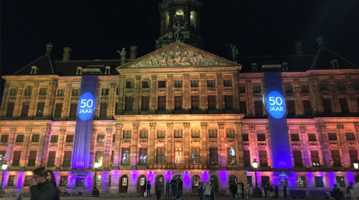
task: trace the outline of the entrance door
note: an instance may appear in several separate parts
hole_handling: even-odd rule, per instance
[[[144,175],[140,175],[142,176],[139,176],[137,183],[137,192],[141,194],[143,194],[145,190],[146,181],[146,177]]]
[[[120,180],[119,191],[119,193],[127,193],[128,187],[128,177],[127,175],[123,175]]]

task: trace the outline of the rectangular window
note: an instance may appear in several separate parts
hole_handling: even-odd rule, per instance
[[[103,151],[96,151],[95,158],[95,162],[99,163],[101,167],[103,163]]]
[[[123,133],[123,138],[131,138],[131,130],[124,130]]]
[[[216,147],[210,147],[209,150],[210,161],[210,165],[218,165],[218,148]]]
[[[224,83],[224,87],[231,87],[232,85],[232,80],[224,80],[223,83]]]
[[[142,88],[150,88],[150,84],[149,81],[142,81]]]
[[[343,83],[337,83],[337,87],[338,91],[345,91],[345,84]]]
[[[147,163],[147,148],[140,148],[139,155],[139,164],[142,165],[146,165]]]
[[[335,179],[336,177],[336,182],[337,186],[344,188],[347,187],[345,185],[345,181],[344,176],[336,176]]]
[[[182,88],[182,81],[175,81],[174,83],[174,87],[177,88]]]
[[[84,186],[85,179],[83,178],[76,178],[76,186],[79,187]]]
[[[54,117],[61,117],[62,113],[62,109],[63,105],[62,103],[57,103],[55,107],[55,110]]]
[[[340,98],[339,101],[342,113],[348,113],[349,111],[347,100],[346,98]]]
[[[249,187],[253,187],[252,178],[252,176],[247,176],[247,186]]]
[[[261,93],[261,86],[253,86],[253,93]]]
[[[327,91],[328,89],[328,84],[325,83],[321,83],[320,86],[320,90],[323,91]]]
[[[166,81],[158,81],[158,88],[166,88]]]
[[[293,150],[293,154],[294,162],[295,167],[303,167],[302,157],[301,155],[301,151],[295,150]]]
[[[65,151],[64,154],[63,167],[69,167],[71,166],[72,152],[73,151]]]
[[[255,115],[263,115],[263,105],[261,101],[254,101],[255,109]]]
[[[200,130],[191,130],[191,134],[192,138],[199,138],[200,136]]]
[[[16,142],[23,142],[24,138],[24,135],[17,135],[16,140]]]
[[[249,141],[249,137],[248,134],[243,134],[243,141]]]
[[[105,142],[105,135],[98,135],[97,138],[97,142]]]
[[[13,115],[15,103],[8,103],[7,106],[6,117],[12,117]]]
[[[245,86],[240,86],[239,89],[240,94],[241,93],[245,93]]]
[[[58,97],[60,97],[64,96],[64,90],[62,89],[58,89],[57,94]]]
[[[316,136],[316,134],[308,134],[308,141],[317,141]]]
[[[133,109],[133,97],[128,97],[128,95],[125,99],[125,111],[132,111]]]
[[[17,95],[17,89],[11,89],[10,92],[10,94],[8,95],[13,96]]]
[[[21,115],[23,117],[27,117],[28,116],[29,106],[30,108],[30,103],[29,102],[25,102],[22,104],[22,108]]]
[[[317,167],[320,166],[320,162],[319,155],[318,151],[311,151],[311,155],[312,165],[313,167]]]
[[[198,87],[199,85],[199,81],[197,80],[191,80],[191,87]]]
[[[359,91],[359,82],[352,83],[354,84],[354,89],[357,91]]]
[[[304,93],[309,93],[309,86],[307,85],[302,85],[301,88],[301,92]]]
[[[286,85],[284,86],[285,92],[286,93],[293,93],[293,91],[292,86],[288,85]]]
[[[8,135],[2,135],[1,138],[1,142],[8,142]]]
[[[30,180],[32,177],[32,175],[26,175],[25,178],[23,187],[24,186],[30,186]]]
[[[261,176],[262,185],[263,189],[266,185],[270,184],[270,177],[268,176]]]
[[[76,117],[77,113],[77,108],[78,104],[76,103],[71,103],[70,108],[70,109],[69,117]]]
[[[339,150],[331,150],[332,159],[333,163],[333,166],[342,166],[341,163],[341,159]]]
[[[330,99],[323,99],[322,102],[323,102],[324,112],[327,113],[331,113],[332,111]]]
[[[111,154],[111,166],[114,166],[114,151],[112,151]]]
[[[56,151],[49,151],[48,158],[47,167],[54,167],[55,165]]]
[[[235,138],[235,131],[232,129],[228,129],[230,130],[226,130],[226,137],[229,138]]]
[[[346,139],[349,140],[355,140],[355,138],[354,133],[346,133]]]
[[[156,163],[165,163],[165,148],[163,147],[159,147],[157,148]]]
[[[72,96],[79,96],[80,92],[80,90],[78,89],[73,89],[72,92]]]
[[[294,100],[287,100],[286,103],[287,105],[288,115],[294,115],[296,114],[295,109],[295,104]]]
[[[199,96],[191,96],[191,109],[194,110],[198,110],[199,108]]]
[[[291,141],[299,141],[299,134],[291,134]]]
[[[38,103],[36,112],[36,116],[38,117],[42,117],[44,113],[45,103],[43,102],[39,102],[41,103]]]
[[[35,166],[36,159],[37,155],[37,151],[30,151],[28,162],[27,166]]]
[[[141,130],[140,133],[140,138],[148,138],[148,130]]]
[[[32,140],[30,141],[35,142],[39,142],[40,135],[39,134],[36,134],[32,135]]]
[[[158,110],[166,110],[166,96],[158,96]]]
[[[104,96],[108,96],[109,94],[109,89],[102,89],[101,95]]]
[[[108,104],[106,103],[101,103],[100,106],[100,117],[104,117],[107,116],[107,112]]]
[[[266,139],[265,134],[257,134],[257,141],[265,141]]]
[[[328,139],[331,140],[337,140],[337,137],[336,133],[328,133]]]
[[[297,176],[297,187],[300,188],[306,188],[306,183],[305,176]]]
[[[16,175],[10,175],[8,179],[8,186],[15,186],[16,182]]]
[[[126,81],[126,88],[134,88],[134,82],[132,81]]]
[[[60,186],[65,187],[68,185],[68,176],[61,176],[60,181]]]
[[[353,166],[353,163],[357,163],[358,161],[358,154],[357,150],[349,150],[350,162],[351,166]]]
[[[229,147],[228,146],[227,151],[228,165],[236,165],[236,155],[235,148],[233,147]]]
[[[182,96],[175,96],[175,110],[182,110]]]
[[[217,138],[217,130],[208,130],[209,138]]]
[[[39,94],[40,95],[46,95],[47,91],[47,89],[45,88],[41,88]]]
[[[211,95],[207,97],[208,103],[208,110],[215,110],[216,108],[216,96],[212,95]]]
[[[116,140],[116,134],[113,134],[112,140],[113,144]]]
[[[247,115],[246,102],[247,101],[240,101],[240,107],[241,113]]]
[[[182,130],[174,130],[174,138],[182,138]]]
[[[50,143],[57,143],[58,141],[58,135],[52,135],[50,141]]]
[[[141,111],[148,111],[149,109],[149,96],[142,96],[141,105]]]
[[[130,148],[122,148],[122,165],[129,165],[130,163]]]
[[[215,87],[215,80],[207,80],[207,87]]]
[[[266,150],[259,150],[259,163],[261,167],[268,167],[267,159],[267,155]]]
[[[281,178],[280,177],[279,182],[280,187],[284,187],[284,184],[287,188],[288,186],[288,179],[286,178]]]
[[[74,140],[74,135],[67,135],[66,140],[67,143],[72,143]]]
[[[180,164],[182,163],[183,149],[179,147],[175,147],[175,164]]]
[[[312,113],[312,109],[311,105],[310,100],[303,100],[303,103],[305,115],[311,115]]]
[[[26,88],[26,89],[24,93],[25,96],[30,96],[32,93],[32,89],[33,88],[30,87]]]
[[[251,166],[250,151],[248,150],[244,150],[244,163],[245,167],[250,167]]]
[[[157,130],[157,138],[165,138],[165,132],[167,131],[163,130]]]
[[[192,147],[192,155],[191,157],[192,163],[200,163],[200,148],[198,147]]]
[[[224,95],[225,109],[225,110],[229,110],[233,109],[233,100],[232,95]]]

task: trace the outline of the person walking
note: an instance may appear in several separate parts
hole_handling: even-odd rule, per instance
[[[212,189],[211,194],[211,198],[209,199],[214,200],[214,196],[217,189],[218,188],[214,182],[213,184],[210,180],[209,182],[210,184]]]
[[[160,179],[158,179],[155,183],[155,190],[157,198],[157,200],[161,200],[161,195],[163,191],[163,187],[162,183]]]
[[[202,181],[200,180],[199,179],[198,188],[198,193],[200,200],[203,200],[203,194],[204,186],[203,188],[204,185]]]
[[[55,193],[55,189],[53,185],[50,181],[46,179],[48,172],[44,167],[41,167],[34,170],[32,178],[30,178],[30,188],[31,200],[54,200]]]
[[[346,194],[347,192],[347,197],[349,197],[350,198],[353,191],[353,184],[354,183],[350,182],[348,187],[347,190]]]
[[[266,184],[264,187],[264,193],[266,199],[268,196],[268,188]]]
[[[341,196],[341,193],[339,187],[335,184],[334,183],[333,196],[335,200],[340,200]]]
[[[147,194],[147,198],[152,197],[150,192],[151,186],[150,181],[147,181],[146,188]]]
[[[172,189],[171,193],[174,198],[176,198],[177,194],[177,182],[174,177],[171,181],[171,189]]]
[[[279,193],[277,185],[275,185],[275,198],[279,198]]]
[[[213,188],[210,182],[211,181],[207,181],[205,185],[203,187],[203,193],[205,197],[205,200],[211,200],[211,196]]]
[[[169,179],[167,179],[166,184],[166,192],[165,196],[166,198],[170,198],[170,184]]]
[[[237,185],[237,195],[240,200],[242,198],[242,194],[243,192],[241,183],[239,182]]]
[[[183,184],[181,180],[181,179],[178,178],[177,181],[177,189],[176,187],[177,191],[177,195],[176,198],[177,200],[181,200],[182,194],[182,188]]]
[[[46,179],[50,181],[53,185],[55,190],[54,200],[60,200],[60,191],[57,187],[54,173],[52,173],[54,172],[50,170],[46,170],[48,171],[47,174]]]
[[[284,198],[287,198],[287,190],[285,185],[284,184],[283,191]]]
[[[271,198],[275,195],[272,194],[274,194],[274,190],[272,184],[269,189],[270,191],[270,196]]]

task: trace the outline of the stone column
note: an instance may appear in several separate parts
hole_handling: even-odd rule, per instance
[[[30,116],[32,117],[36,115],[36,110],[38,102],[39,88],[39,82],[34,82],[34,87],[32,88],[32,92],[31,97],[29,111],[28,115],[30,118]]]
[[[41,166],[45,167],[46,166],[48,145],[50,138],[51,129],[49,128],[42,128],[41,131],[40,141],[39,148],[39,154],[38,158],[40,159],[41,157]]]
[[[303,159],[305,165],[304,165],[306,168],[310,168],[311,166],[311,158],[309,153],[310,149],[308,139],[308,135],[306,130],[306,126],[304,125],[299,127],[300,129],[300,140],[302,145]]]
[[[111,153],[111,149],[112,143],[111,139],[112,137],[112,133],[113,129],[111,128],[106,128],[106,133],[105,144],[104,157],[103,166],[103,170],[107,170],[106,171],[110,169],[111,159],[110,155]]]
[[[119,159],[121,155],[120,156],[120,151],[121,135],[123,125],[122,122],[121,122],[116,125],[115,141],[114,150],[114,169],[119,169]]]
[[[124,91],[125,86],[125,82],[126,76],[124,75],[120,75],[119,82],[119,86],[118,90],[119,88],[118,101],[118,108],[117,112],[118,114],[122,114],[123,110],[124,112],[125,106],[125,95],[126,95]]]
[[[247,108],[247,115],[251,115],[253,116],[255,114],[254,109],[253,92],[253,88],[252,85],[251,80],[246,80],[245,86],[245,91],[247,95],[246,94]]]
[[[337,124],[338,135],[339,135],[340,148],[342,151],[342,161],[343,165],[345,168],[349,168],[351,167],[350,158],[348,147],[347,141],[346,138],[346,134],[344,128],[344,124]]]
[[[20,166],[25,166],[26,168],[27,159],[29,155],[28,155],[29,153],[28,152],[30,144],[30,138],[32,130],[31,128],[26,128],[26,132],[24,138],[23,146],[21,155],[22,159],[21,158]]]
[[[47,116],[47,119],[51,119],[51,117],[53,114],[55,98],[56,98],[57,84],[57,82],[55,81],[51,81],[53,82],[50,82],[47,88],[47,92],[45,104],[45,108],[44,111],[43,116]]]
[[[184,162],[185,164],[189,164],[191,161],[191,157],[190,155],[191,151],[190,147],[191,142],[190,129],[190,122],[184,122],[183,124],[184,132],[183,137],[184,145],[183,143],[184,151]]]
[[[97,149],[97,127],[93,127],[93,131],[91,137],[91,141],[90,156],[90,161],[92,167],[94,162],[95,162],[95,158],[98,147]]]
[[[64,152],[66,141],[66,129],[61,127],[59,136],[58,141],[59,139],[58,147],[56,155],[57,159],[56,160],[56,168],[61,168],[63,161],[64,156]]]
[[[72,85],[71,83],[67,83],[66,85],[66,89],[65,89],[63,105],[62,112],[62,117],[69,117],[69,112],[68,112],[70,108],[71,96],[71,89]]]
[[[167,130],[166,134],[167,142],[167,147],[166,152],[167,150],[166,158],[166,162],[169,163],[174,163],[174,149],[173,132],[173,123],[167,123]]]
[[[313,109],[314,113],[323,113],[324,111],[321,94],[319,90],[318,77],[310,77],[309,79],[310,85],[309,89],[310,93],[311,105]]]
[[[329,91],[330,91],[332,95],[330,95],[330,97],[332,104],[332,111],[335,112],[341,112],[341,110],[339,102],[337,87],[335,80],[334,82],[335,78],[334,75],[329,75]]]
[[[174,108],[173,103],[172,105],[173,99],[173,94],[172,96],[173,86],[173,74],[167,74],[167,88],[166,107],[169,110],[173,110]]]
[[[21,106],[23,105],[21,105],[23,97],[25,84],[23,83],[25,82],[20,82],[19,84],[19,88],[17,93],[16,98],[14,110],[14,116],[20,116],[21,114]]]
[[[218,122],[219,135],[219,155],[220,161],[219,165],[223,166],[222,167],[226,166],[226,154],[225,143],[226,143],[225,139],[224,126],[224,122]]]
[[[252,126],[249,126],[249,134],[250,146],[251,161],[255,159],[257,160],[259,166],[259,154],[257,140],[256,129],[254,125],[250,125]]]
[[[243,140],[242,127],[242,123],[240,122],[235,122],[236,130],[236,138],[237,142],[236,144],[237,148],[236,152],[237,156],[236,157],[237,161],[237,165],[240,167],[244,167],[244,155]]]
[[[134,106],[133,110],[135,111],[139,111],[140,109],[140,104],[141,98],[140,100],[141,92],[140,94],[141,86],[141,75],[136,75],[135,90],[134,101],[134,105],[132,106]]]
[[[239,86],[239,79],[238,81],[239,72],[237,71],[235,72],[233,72],[233,78],[234,82],[233,84],[234,94],[233,92],[234,96],[234,109],[238,110],[239,108],[240,110],[240,103]]]
[[[148,155],[148,164],[154,164],[156,163],[155,158],[155,146],[156,130],[156,123],[150,123],[150,131],[149,138]]]
[[[217,73],[217,89],[218,93],[216,94],[218,94],[217,99],[217,109],[220,110],[224,109],[223,102],[223,84],[222,73]]]
[[[156,90],[157,86],[156,84],[157,78],[157,74],[152,74],[151,77],[152,80],[151,81],[150,88],[151,86],[150,101],[150,110],[157,110],[157,102],[158,104],[156,97]]]
[[[136,167],[138,159],[138,138],[139,122],[133,122],[133,127],[131,139],[131,144],[130,161],[131,169],[136,169]]]
[[[183,87],[183,103],[184,101],[183,108],[184,110],[188,110],[189,108],[189,74],[184,74],[184,77],[183,82],[184,80]]]
[[[116,100],[115,102],[116,96],[116,83],[111,83],[111,88],[109,94],[109,100],[108,105],[107,116],[112,116],[116,115]]]
[[[202,135],[201,135],[202,140],[200,140],[200,142],[202,146],[200,154],[200,160],[201,164],[207,164],[208,166],[208,154],[209,156],[208,139],[209,139],[207,127],[207,122],[201,122],[202,131],[201,129]]]
[[[199,108],[202,110],[206,110],[207,108],[206,103],[207,101],[206,96],[207,98],[206,89],[207,88],[206,81],[206,75],[205,73],[201,73],[200,76],[200,81],[199,85],[200,89],[199,104]]]
[[[301,87],[299,79],[294,79],[294,91],[295,103],[295,107],[296,115],[302,115],[306,114],[304,112],[304,108],[303,101],[301,97]]]
[[[3,94],[2,99],[0,110],[0,116],[5,116],[6,114],[5,106],[6,108],[7,106],[6,107],[8,95],[9,85],[11,84],[6,83],[4,86],[4,90]]]
[[[14,146],[15,146],[15,142],[16,128],[10,128],[10,133],[8,141],[6,148],[6,162],[9,163],[10,163],[13,152]]]
[[[321,163],[322,161],[321,165],[324,167],[330,167],[332,166],[330,154],[329,149],[329,142],[328,137],[326,131],[326,125],[317,124],[316,126],[319,138],[319,141],[321,149],[320,148],[322,157]]]

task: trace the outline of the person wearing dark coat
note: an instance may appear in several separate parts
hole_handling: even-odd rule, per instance
[[[215,183],[212,183],[210,182],[212,188],[210,200],[214,200],[214,196],[217,189],[217,187]]]
[[[279,193],[277,185],[275,185],[275,198],[279,198]]]
[[[229,190],[230,188],[231,194],[232,192],[232,196],[234,199],[237,192],[237,188],[235,184],[231,184]]]
[[[340,190],[336,184],[334,186],[333,192],[333,196],[335,200],[340,200],[341,196],[341,194]]]
[[[242,191],[243,191],[242,195],[242,199],[244,199],[244,183],[243,182],[239,182],[241,183]]]
[[[267,191],[268,189],[267,184],[264,188],[265,199],[266,197],[267,199]]]
[[[167,179],[166,184],[166,192],[165,196],[166,198],[170,198],[170,184],[169,179]]]
[[[352,191],[353,193],[353,184],[354,183],[350,182],[348,187],[347,190],[347,197],[351,197]]]
[[[150,192],[151,186],[150,181],[147,181],[146,187],[147,193],[147,198],[152,197]]]
[[[183,183],[181,179],[177,179],[177,185],[176,190],[177,188],[177,194],[176,198],[177,200],[181,200],[182,196],[182,191]]]
[[[287,198],[287,191],[286,193],[287,190],[285,185],[284,184],[283,190],[284,198]]]
[[[171,189],[172,189],[171,193],[174,198],[177,196],[177,188],[176,190],[177,186],[177,180],[176,182],[175,178],[173,178],[170,183],[171,185]]]
[[[30,180],[30,188],[31,200],[53,200],[55,195],[55,189],[52,183],[48,180],[46,178],[48,172],[47,171],[44,167],[41,167],[34,170],[32,178]]]
[[[53,185],[55,189],[55,191],[54,200],[60,200],[60,191],[57,186],[56,183],[55,176],[53,172],[54,171],[48,170],[47,169],[47,174],[46,179],[50,181]]]
[[[163,186],[161,180],[157,180],[155,183],[155,190],[157,198],[157,200],[161,200],[161,195],[163,191]]]
[[[203,200],[203,195],[204,185],[202,181],[200,180],[199,179],[198,188],[198,193],[200,200]]]
[[[269,189],[270,191],[270,197],[271,197],[275,196],[273,195],[274,191],[272,184]]]

